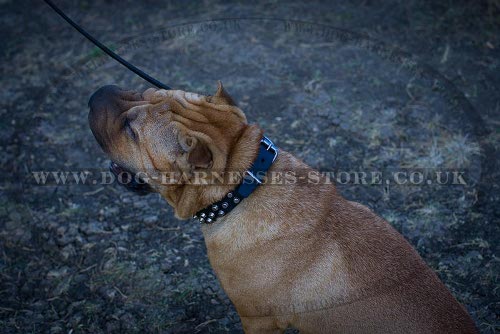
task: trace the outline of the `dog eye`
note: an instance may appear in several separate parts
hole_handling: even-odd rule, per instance
[[[132,128],[130,122],[128,118],[126,118],[124,122],[124,129],[131,138],[135,141],[137,141],[137,136],[135,132]]]

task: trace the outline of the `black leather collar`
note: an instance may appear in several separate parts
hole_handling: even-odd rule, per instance
[[[243,179],[239,186],[234,190],[230,192],[222,199],[197,212],[193,218],[198,219],[201,224],[210,224],[215,222],[220,217],[224,216],[236,207],[243,199],[247,197],[262,183],[266,173],[275,160],[278,154],[278,149],[271,140],[264,136],[262,137],[260,144],[258,154],[250,169],[245,172]]]

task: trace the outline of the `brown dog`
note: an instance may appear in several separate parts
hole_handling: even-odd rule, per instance
[[[320,179],[314,183],[286,182],[281,186],[261,185],[235,208],[212,224],[202,225],[210,261],[224,289],[239,313],[246,333],[279,333],[291,325],[305,333],[476,333],[474,323],[466,312],[404,238],[385,221],[363,205],[345,200],[336,191],[335,187]],[[161,194],[175,210],[176,217],[187,220],[200,210],[220,200],[237,186],[225,176],[214,185],[197,186],[190,178],[200,171],[237,171],[242,173],[251,167],[258,153],[262,132],[256,125],[247,124],[246,117],[219,83],[217,93],[211,97],[186,92],[149,89],[142,94],[109,86],[102,87],[91,97],[89,119],[91,128],[97,140],[113,161],[115,172],[125,169],[142,174],[147,183],[137,189],[155,191]],[[311,168],[282,150],[268,172],[289,171],[314,172]],[[163,176],[165,171],[184,176],[166,184]]]

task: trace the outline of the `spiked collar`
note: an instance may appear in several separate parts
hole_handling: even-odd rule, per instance
[[[264,136],[263,137],[260,142],[258,154],[251,167],[245,171],[242,181],[234,190],[228,193],[220,200],[197,212],[193,218],[198,219],[201,224],[212,224],[219,218],[224,216],[236,207],[243,199],[247,197],[262,183],[266,173],[278,156],[278,149],[271,140]]]

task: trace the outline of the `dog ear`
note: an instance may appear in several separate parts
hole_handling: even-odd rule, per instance
[[[214,96],[215,97],[224,101],[225,102],[229,105],[233,106],[237,106],[233,99],[225,89],[223,86],[221,81],[220,80],[217,82],[218,88],[217,86],[217,90]]]
[[[200,139],[190,135],[180,132],[178,140],[183,150],[187,156],[187,162],[191,167],[198,168],[202,168],[206,169],[211,167],[213,163],[212,153],[208,147],[208,145]]]

